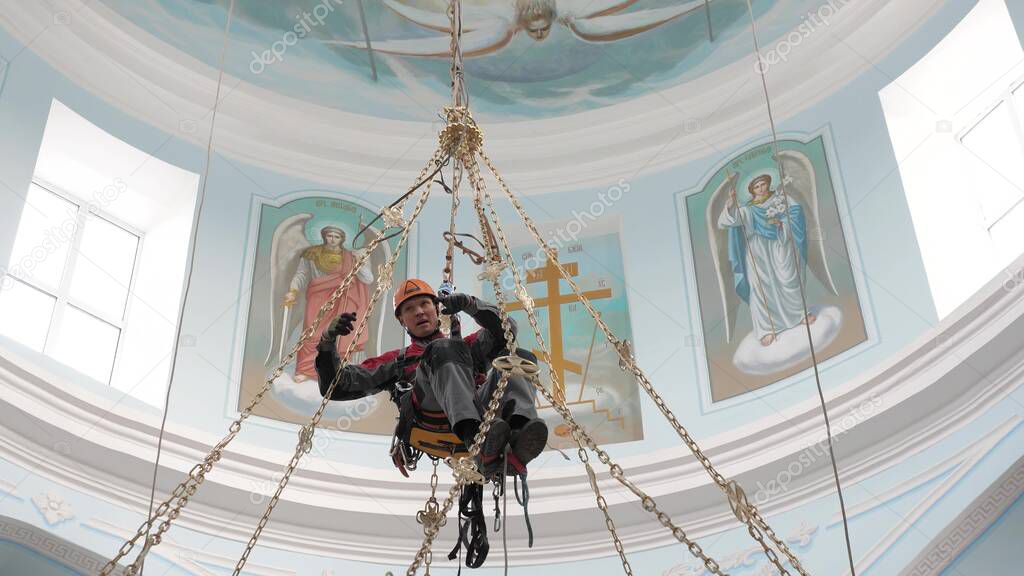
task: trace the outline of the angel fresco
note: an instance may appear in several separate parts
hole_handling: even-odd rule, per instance
[[[705,216],[725,319],[724,324],[726,343],[736,338],[736,320],[744,304],[753,329],[738,346],[734,359],[736,366],[744,372],[761,374],[779,371],[804,360],[808,351],[805,324],[809,324],[816,346],[826,347],[841,330],[843,319],[840,307],[820,306],[808,300],[806,316],[801,284],[807,282],[808,268],[827,293],[838,296],[839,292],[830,270],[819,214],[819,202],[814,165],[806,155],[795,149],[778,152],[785,180],[772,189],[773,175],[763,171],[748,176],[746,189],[750,197],[745,203],[737,199],[738,173],[732,172],[712,195]]]
[[[367,321],[360,335],[337,339],[339,354],[353,345],[352,362],[402,346],[405,333],[382,307],[367,308],[378,279],[380,267],[389,261],[398,245],[397,237],[376,244],[363,265],[356,266],[371,240],[381,232],[370,226],[360,235],[364,223],[372,220],[380,208],[348,199],[322,195],[318,189],[289,192],[284,202],[260,198],[254,210],[259,224],[251,228],[251,265],[248,284],[248,312],[239,318],[240,341],[238,410],[244,409],[257,395],[263,399],[253,409],[253,414],[278,421],[303,424],[322,402],[315,371],[316,344],[330,319],[340,311],[355,312]],[[386,398],[369,397],[356,402],[331,402],[323,413],[322,427],[363,433],[392,435],[396,410]],[[296,353],[267,391],[265,383],[314,322],[318,312],[347,276],[353,282],[325,314],[320,326]],[[397,256],[393,271],[395,284],[408,277],[408,245]],[[387,301],[390,290],[378,295]]]
[[[691,0],[672,7],[646,9],[620,14],[638,0],[493,0],[479,5],[467,5],[462,8],[463,35],[461,40],[463,55],[468,58],[495,53],[506,47],[517,33],[524,32],[538,42],[545,41],[556,23],[566,28],[579,40],[594,43],[613,42],[649,31],[706,6],[709,0]],[[450,51],[450,26],[448,13],[439,11],[424,10],[409,3],[396,0],[382,0],[386,6],[404,18],[423,28],[441,33],[434,36],[376,41],[371,45],[375,51],[399,55],[447,58]],[[366,49],[365,42],[327,40],[324,44],[338,44],[355,48]]]
[[[293,379],[296,383],[316,378],[315,361],[317,342],[329,319],[344,311],[365,314],[368,309],[370,285],[374,280],[370,260],[356,271],[355,266],[361,251],[345,249],[346,233],[340,226],[330,225],[323,226],[317,231],[322,242],[315,246],[308,241],[306,228],[315,215],[308,213],[301,213],[285,219],[274,231],[270,253],[272,339],[266,359],[267,366],[277,362],[284,354],[294,334],[299,327],[304,331],[311,326],[320,309],[349,273],[355,271],[356,276],[349,288],[326,314],[318,329],[298,351]],[[353,360],[359,362],[364,354],[369,332],[363,330],[355,344]],[[344,354],[354,335],[338,338],[339,353]]]

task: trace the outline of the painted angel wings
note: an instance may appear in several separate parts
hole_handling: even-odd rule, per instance
[[[270,275],[271,297],[270,303],[271,333],[271,343],[265,361],[265,366],[278,361],[283,355],[288,338],[302,323],[303,318],[302,309],[297,303],[288,309],[282,307],[282,303],[297,269],[302,252],[311,245],[304,235],[305,224],[314,216],[309,213],[300,213],[285,219],[274,232],[271,244],[270,263]]]
[[[464,57],[476,57],[496,52],[508,45],[516,34],[524,32],[537,42],[546,39],[555,23],[565,27],[578,39],[595,43],[616,41],[642,33],[667,23],[707,5],[709,0],[693,0],[682,2],[678,6],[619,13],[637,2],[633,0],[497,0],[483,5],[464,6],[463,11],[463,25],[462,48]],[[450,26],[448,14],[424,10],[398,0],[382,0],[385,5],[400,16],[421,27],[442,33],[442,35],[408,39],[396,39],[372,42],[372,48],[377,51],[399,55],[429,57],[448,57],[450,49]],[[328,40],[324,43],[364,49],[364,42]]]
[[[820,224],[819,211],[819,199],[817,191],[815,170],[811,161],[804,153],[783,150],[779,154],[785,179],[781,188],[789,196],[806,207],[807,220],[806,227],[808,249],[807,254],[807,265],[818,280],[833,294],[839,294],[828,266],[823,230]]]
[[[727,342],[731,341],[735,325],[737,310],[741,300],[734,289],[733,272],[730,264],[728,244],[725,231],[718,229],[717,222],[720,214],[724,211],[731,196],[735,193],[738,174],[732,172],[715,191],[710,198],[705,215],[705,221],[713,263],[719,285]]]
[[[819,201],[814,166],[807,156],[797,151],[788,150],[779,152],[779,158],[785,179],[778,191],[788,196],[788,202],[800,204],[804,209],[807,244],[807,267],[825,288],[833,294],[839,294],[828,266],[827,255],[819,215]],[[734,336],[736,319],[741,299],[736,290],[735,276],[738,272],[734,270],[730,258],[728,231],[718,228],[719,217],[725,209],[731,196],[735,193],[738,175],[733,172],[712,194],[706,211],[705,218],[712,258],[719,286],[727,342],[731,342]]]

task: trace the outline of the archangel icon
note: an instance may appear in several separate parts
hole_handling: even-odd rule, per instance
[[[803,323],[809,324],[816,346],[826,347],[838,335],[843,321],[841,309],[834,306],[817,306],[810,301],[805,315],[801,284],[806,282],[808,268],[829,293],[837,295],[838,291],[830,270],[818,210],[819,203],[813,164],[807,156],[797,151],[783,151],[779,154],[785,177],[785,182],[778,182],[772,174],[763,172],[747,176],[748,201],[742,202],[737,199],[737,183],[741,175],[732,172],[713,194],[706,214],[709,236],[725,317],[726,342],[736,338],[736,319],[744,303],[753,327],[736,350],[734,363],[746,373],[765,374],[780,371],[804,360],[809,352]]]

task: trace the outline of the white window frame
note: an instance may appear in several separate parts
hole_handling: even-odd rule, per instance
[[[983,109],[973,120],[957,132],[955,141],[971,155],[977,155],[963,142],[966,137],[1001,106],[1005,104],[1012,120],[1020,154],[1020,161],[1024,164],[1024,111],[1014,101],[1018,91],[1024,90],[1024,75],[1012,82],[987,105]],[[1024,202],[1024,195],[1006,209],[986,227],[990,235],[993,228]]]
[[[61,325],[68,306],[72,306],[104,323],[117,328],[118,334],[113,363],[105,384],[110,385],[121,359],[121,350],[125,341],[126,321],[130,314],[132,298],[134,291],[140,257],[143,250],[144,234],[140,231],[83,200],[68,191],[38,177],[33,177],[32,184],[76,206],[75,222],[75,231],[71,239],[67,256],[56,289],[9,271],[13,279],[55,299],[53,309],[42,349],[42,354],[49,356],[52,335],[56,334]],[[135,237],[137,241],[129,282],[124,310],[119,318],[113,318],[72,297],[70,293],[71,283],[80,254],[82,231],[87,220],[90,215],[114,225]]]

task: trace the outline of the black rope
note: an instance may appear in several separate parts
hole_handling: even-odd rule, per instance
[[[503,505],[506,515],[507,513],[507,493],[506,486],[508,471],[508,455],[510,447],[507,443],[504,448],[503,463],[503,469],[501,483],[502,487]],[[502,532],[504,564],[504,574],[507,576],[508,572],[508,564],[507,529]]]
[[[231,0],[228,7],[218,71],[218,76],[206,152],[206,159],[196,204],[189,242],[190,250],[182,306],[179,308],[175,328],[175,343],[180,343],[186,302],[191,295],[190,289],[197,255],[197,245],[199,218],[202,213],[205,202],[213,149],[214,130],[219,109],[225,66],[225,60],[229,45],[231,26],[235,8],[235,0]],[[156,490],[163,446],[163,442],[169,411],[172,390],[175,380],[178,354],[171,354],[170,366],[165,396],[165,400],[157,442],[149,502],[149,518],[153,518]],[[139,575],[143,574],[145,569],[145,556],[138,560]],[[151,535],[152,523],[148,523],[144,542],[148,542]]]
[[[517,502],[522,506],[524,514],[524,518],[528,534],[528,547],[532,548],[534,539],[533,531],[528,512],[529,492],[526,475],[522,473],[522,497],[520,497],[518,482],[520,475],[514,476],[514,491]]]
[[[382,210],[352,238],[353,247],[356,243],[356,240],[366,232],[369,228],[383,217],[383,212],[396,206],[408,198],[422,186],[433,179],[449,162],[451,158],[450,152],[444,157],[443,161],[439,161],[434,171],[414,185],[412,188]],[[387,240],[401,234],[401,230],[381,238],[381,242]]]
[[[470,568],[478,568],[483,565],[489,551],[489,545],[487,537],[487,528],[482,506],[483,490],[482,486],[474,483],[465,486],[460,497],[459,506],[459,513],[460,523],[458,540],[448,556],[448,560],[454,560],[458,555],[461,559],[461,551],[464,545],[466,552],[465,565]],[[461,562],[459,572],[461,575]]]

